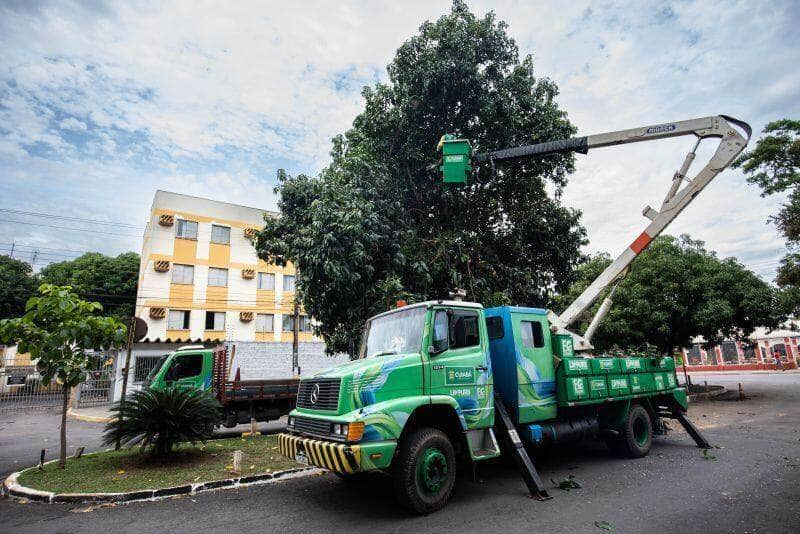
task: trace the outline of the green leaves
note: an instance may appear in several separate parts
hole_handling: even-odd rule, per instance
[[[557,483],[551,479],[554,486],[563,491],[569,491],[572,489],[578,489],[582,487],[582,486],[576,479],[574,475],[569,475],[567,478],[562,480]]]
[[[113,420],[106,425],[103,438],[105,444],[111,444],[119,440],[123,442],[138,438],[142,438],[142,446],[151,446],[153,454],[157,456],[165,456],[171,453],[176,443],[204,441],[212,437],[214,426],[221,422],[222,414],[221,407],[215,398],[207,392],[168,388],[164,390],[146,389],[134,392],[126,402],[115,404],[110,411],[114,412]]]
[[[88,363],[87,351],[124,345],[126,327],[114,319],[95,315],[103,309],[98,303],[83,301],[67,286],[43,284],[39,288],[39,296],[31,297],[26,304],[25,314],[20,318],[0,320],[0,342],[9,344],[18,343],[20,352],[30,352],[32,360],[37,361],[37,366],[46,385],[56,379],[69,386],[74,386],[85,380],[85,369]]]
[[[670,353],[673,348],[690,346],[693,336],[703,336],[711,345],[725,338],[745,338],[758,326],[776,327],[782,318],[778,311],[778,296],[774,289],[732,258],[721,260],[712,252],[705,250],[703,243],[684,237],[660,236],[634,262],[628,275],[618,287],[611,310],[598,329],[593,343],[599,350],[608,350],[616,345],[633,348],[652,344],[662,353]],[[578,281],[566,296],[558,299],[559,305],[564,306],[582,291],[612,260],[605,255],[594,258],[578,269]],[[582,328],[588,325],[589,313],[582,320]]]
[[[284,177],[278,185],[280,218],[267,220],[256,244],[262,260],[293,263],[298,269],[299,294],[306,310],[318,319],[329,350],[356,353],[364,320],[402,297],[411,300],[443,298],[458,287],[467,291],[467,298],[489,304],[496,301],[546,305],[552,292],[568,288],[586,233],[579,223],[580,212],[563,207],[558,198],[573,167],[572,156],[564,155],[500,167],[493,174],[488,166],[477,169],[465,188],[444,188],[437,170],[436,142],[445,131],[470,139],[478,151],[570,137],[576,131],[554,101],[559,89],[549,79],[536,77],[532,58],[520,58],[516,44],[492,12],[479,18],[461,1],[455,1],[450,13],[422,25],[419,32],[402,45],[387,68],[389,80],[364,89],[365,107],[348,131],[333,140],[332,163],[317,177]]]

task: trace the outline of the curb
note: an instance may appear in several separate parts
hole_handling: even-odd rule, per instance
[[[266,484],[288,479],[309,476],[324,471],[315,467],[301,467],[292,469],[270,473],[251,475],[228,479],[201,482],[166,488],[141,490],[122,493],[66,493],[58,494],[29,488],[18,484],[17,480],[22,471],[13,473],[3,482],[2,492],[6,497],[18,500],[25,499],[31,501],[53,504],[60,503],[110,503],[121,504],[140,501],[154,501],[180,495],[194,495],[202,492],[243,487],[254,485]]]
[[[87,415],[76,412],[73,408],[69,408],[67,412],[67,416],[72,419],[86,422],[99,423],[107,423],[112,421],[113,417],[104,417]]]
[[[729,390],[723,386],[716,386],[721,389],[716,389],[712,391],[690,394],[688,396],[689,401],[694,402],[705,400],[709,400],[724,394]]]

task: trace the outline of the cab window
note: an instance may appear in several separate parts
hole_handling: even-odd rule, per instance
[[[202,370],[202,362],[203,358],[201,354],[180,354],[174,360],[170,372],[170,380],[177,380],[194,377],[200,374]]]
[[[529,348],[541,348],[545,345],[542,325],[540,322],[532,321],[521,321],[520,326],[522,342],[523,346]]]
[[[449,330],[449,349],[457,349],[479,345],[478,313],[473,311],[454,310],[450,313]]]

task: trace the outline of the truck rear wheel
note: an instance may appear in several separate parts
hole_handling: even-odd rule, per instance
[[[631,407],[626,420],[621,429],[619,438],[607,441],[609,448],[616,454],[623,457],[637,458],[646,456],[649,452],[652,444],[653,430],[652,421],[647,411],[640,405],[636,404]]]
[[[451,496],[456,478],[456,458],[453,446],[445,433],[435,428],[420,428],[405,438],[393,466],[393,476],[396,495],[401,504],[417,514],[427,514],[442,508]]]

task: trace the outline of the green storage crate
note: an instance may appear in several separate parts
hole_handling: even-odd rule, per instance
[[[574,345],[572,336],[567,334],[557,334],[553,336],[553,349],[556,355],[561,359],[574,357]]]
[[[627,358],[619,358],[620,372],[625,373],[629,373],[646,372],[646,366],[644,358],[632,357]]]
[[[565,376],[585,376],[591,374],[591,369],[590,360],[585,358],[563,358],[562,363]]]
[[[677,380],[676,376],[674,372],[664,372],[666,384],[666,389],[675,389],[677,386]]]
[[[657,372],[652,374],[654,383],[654,391],[662,391],[666,389],[667,385],[665,373]]]
[[[675,362],[674,358],[670,356],[668,356],[658,359],[657,365],[660,371],[667,372],[675,372]]]
[[[653,375],[649,373],[633,373],[628,376],[631,392],[633,394],[639,394],[648,393],[654,391]]]
[[[587,400],[589,397],[589,391],[587,378],[579,376],[566,376],[563,380],[563,386],[560,397],[567,402],[571,402]]]
[[[598,358],[594,358],[590,360],[591,364],[592,374],[619,374],[620,370],[618,358],[608,357],[600,357]]]
[[[608,375],[608,386],[609,396],[615,397],[616,396],[625,396],[631,393],[629,380],[627,375]]]
[[[589,396],[592,399],[604,399],[608,397],[608,390],[605,376],[591,376],[588,378]]]

